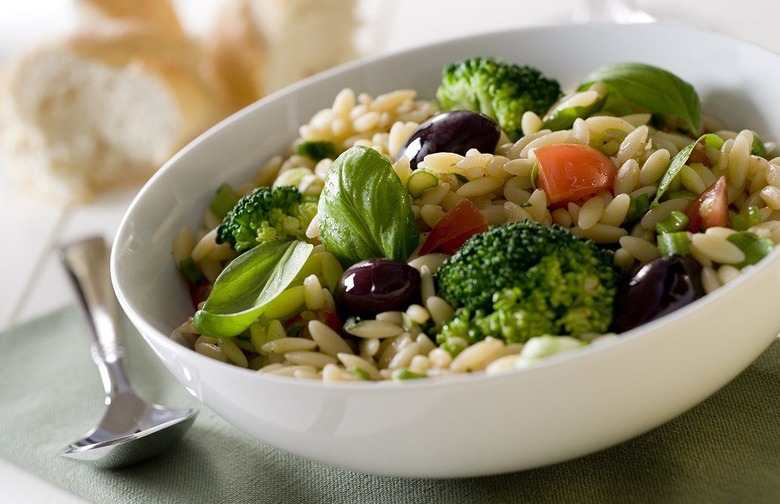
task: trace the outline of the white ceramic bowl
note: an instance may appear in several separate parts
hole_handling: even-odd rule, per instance
[[[456,477],[495,474],[551,464],[587,454],[637,436],[669,420],[702,401],[746,368],[773,340],[780,329],[780,313],[775,306],[780,295],[780,252],[776,251],[758,266],[726,287],[666,317],[631,331],[614,343],[553,357],[534,367],[496,376],[477,374],[444,381],[424,380],[411,383],[369,383],[327,384],[263,375],[211,360],[171,341],[167,335],[192,313],[186,288],[171,260],[170,245],[175,234],[183,225],[195,226],[205,205],[220,182],[244,182],[266,158],[284,151],[313,113],[329,105],[342,87],[375,94],[401,88],[416,88],[422,97],[432,97],[445,64],[467,56],[490,55],[537,67],[567,88],[603,63],[636,60],[668,68],[696,86],[706,113],[724,119],[731,128],[753,127],[766,139],[780,139],[780,55],[719,35],[660,25],[579,25],[510,31],[451,41],[342,67],[270,96],[221,123],[180,152],[145,186],[131,206],[119,230],[112,252],[112,276],[119,299],[131,320],[168,368],[192,394],[236,427],[280,449],[325,463],[369,473],[422,477]]]

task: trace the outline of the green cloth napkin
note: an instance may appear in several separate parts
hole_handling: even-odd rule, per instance
[[[120,470],[102,470],[58,456],[59,450],[90,428],[103,412],[103,395],[98,373],[90,358],[86,324],[75,307],[67,307],[0,334],[0,456],[60,486],[97,503],[339,503],[626,502],[757,503],[780,502],[780,343],[775,343],[752,366],[714,396],[687,413],[645,435],[615,447],[569,462],[514,474],[468,479],[444,480],[392,478],[361,474],[325,466],[280,451],[239,432],[205,407],[184,439],[171,451],[140,465]],[[154,358],[138,334],[127,325],[127,365],[130,378],[142,397],[174,407],[197,404]]]

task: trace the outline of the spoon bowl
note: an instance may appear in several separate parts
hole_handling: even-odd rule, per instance
[[[99,368],[106,393],[106,411],[101,421],[81,439],[73,442],[62,452],[62,456],[89,463],[102,468],[116,468],[135,464],[159,454],[179,440],[191,426],[197,414],[197,410],[186,408],[172,409],[146,402],[133,391],[124,372],[123,354],[117,320],[117,305],[110,282],[107,245],[103,237],[90,237],[60,247],[60,257],[78,295],[80,305],[88,321],[93,341],[92,356]]]

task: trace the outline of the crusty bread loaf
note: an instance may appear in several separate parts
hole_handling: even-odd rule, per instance
[[[273,90],[356,56],[353,40],[356,29],[355,0],[224,0],[218,19],[205,41],[192,39],[184,31],[170,0],[73,0],[80,13],[78,31],[62,40],[54,40],[7,63],[0,73],[0,154],[9,170],[41,192],[59,201],[83,201],[105,188],[148,179],[179,147],[230,113],[254,101]]]
[[[180,38],[184,37],[185,33],[173,5],[167,0],[74,0],[74,4],[80,25],[88,28],[99,27],[108,22],[140,22],[150,28],[158,31],[161,35]]]
[[[281,87],[354,58],[356,54],[354,39],[357,26],[356,0],[225,0],[214,26],[204,42],[204,55],[206,66],[234,95],[234,108],[240,108]]]
[[[23,179],[58,200],[85,200],[96,191],[113,185],[146,179],[186,142],[222,118],[226,112],[225,104],[197,71],[197,48],[184,39],[177,43],[161,40],[159,34],[139,24],[110,24],[102,29],[78,34],[48,44],[20,57],[5,68],[0,85],[0,149],[6,158],[8,167]]]

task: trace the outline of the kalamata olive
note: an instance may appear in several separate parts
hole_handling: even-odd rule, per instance
[[[419,301],[420,295],[420,275],[417,269],[404,263],[388,259],[370,259],[355,264],[346,269],[341,278],[334,294],[334,298],[340,315],[345,318],[352,315],[366,317],[371,317],[384,311],[405,310],[408,305]]]
[[[657,258],[638,268],[634,273],[621,287],[618,293],[614,325],[617,332],[623,332],[677,310],[703,296],[704,292],[701,282],[701,266],[692,258],[676,255]]]
[[[415,130],[398,156],[406,155],[410,161],[413,171],[426,155],[438,152],[453,152],[464,156],[469,149],[474,148],[483,153],[494,153],[502,131],[492,119],[482,114],[468,111],[453,111],[438,114],[423,123]]]

